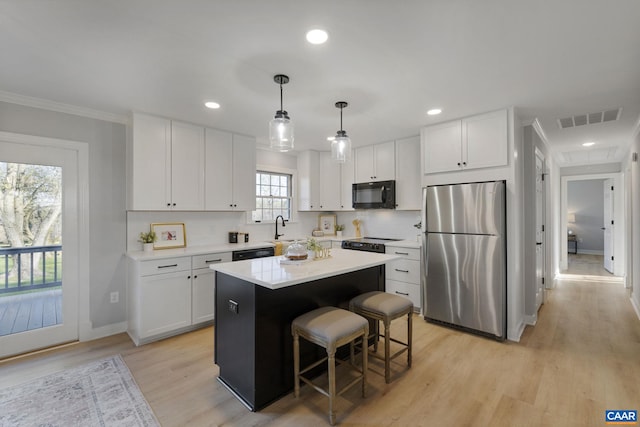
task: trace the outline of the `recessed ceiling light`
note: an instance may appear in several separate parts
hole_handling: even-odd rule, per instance
[[[586,142],[582,144],[583,146],[588,147],[595,145],[595,142]]]
[[[306,38],[309,43],[314,44],[321,44],[325,43],[328,39],[328,35],[326,31],[319,29],[315,29],[308,31],[306,34]]]
[[[437,115],[441,113],[443,109],[435,108],[427,111],[427,114],[430,115]]]
[[[210,101],[208,101],[203,104],[208,108],[212,109],[216,109],[220,108],[220,104],[216,102]]]

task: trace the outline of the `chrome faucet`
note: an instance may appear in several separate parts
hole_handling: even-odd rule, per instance
[[[274,239],[277,240],[278,240],[279,237],[285,235],[283,234],[278,234],[278,219],[279,217],[282,221],[282,227],[285,227],[286,225],[285,223],[286,221],[282,215],[278,215],[275,220],[275,235]]]

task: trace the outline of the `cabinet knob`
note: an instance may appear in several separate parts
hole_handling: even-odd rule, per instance
[[[191,279],[191,276],[188,276],[187,279]]]
[[[197,279],[198,276],[196,275],[194,275],[194,279]]]
[[[461,164],[459,161],[457,164],[460,168]]]
[[[231,207],[233,207],[233,204],[228,205]]]
[[[465,162],[463,162],[463,165],[465,166],[468,164]]]
[[[169,203],[167,203],[167,207],[170,207],[172,205]]]
[[[173,206],[176,206],[176,203],[173,203]]]

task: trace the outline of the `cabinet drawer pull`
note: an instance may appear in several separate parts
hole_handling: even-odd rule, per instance
[[[169,265],[157,266],[158,269],[167,268],[176,267],[179,265],[177,264],[173,264]]]
[[[395,291],[396,294],[404,295],[405,296],[409,296],[409,295],[408,293],[398,292],[400,291]]]
[[[220,259],[209,260],[205,260],[206,265],[207,264],[211,263],[220,262],[222,261],[221,257]]]
[[[401,255],[407,255],[408,257],[409,253],[401,252],[397,252],[397,251],[393,253]]]
[[[406,270],[398,269],[396,267],[395,271],[406,273],[409,273],[409,270]]]

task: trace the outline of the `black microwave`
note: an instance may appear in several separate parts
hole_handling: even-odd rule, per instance
[[[352,184],[352,205],[354,209],[395,209],[395,180],[384,181],[361,183],[356,183]]]

